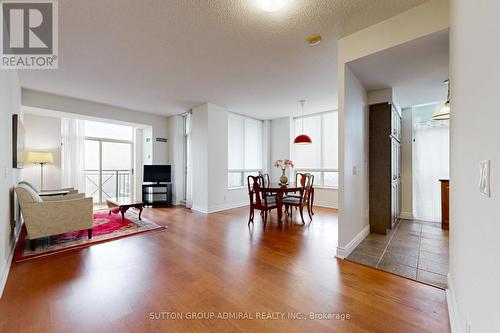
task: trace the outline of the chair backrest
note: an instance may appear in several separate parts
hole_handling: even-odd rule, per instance
[[[249,192],[250,204],[252,205],[261,207],[262,206],[267,205],[267,201],[265,193],[263,190],[265,188],[264,183],[264,176],[253,176],[249,175],[247,178],[248,194]]]
[[[25,184],[19,184],[15,189],[16,194],[18,198],[20,204],[22,209],[23,204],[28,203],[43,202],[43,201],[36,191],[33,190],[33,188]]]
[[[297,173],[301,175],[301,182],[300,184],[303,190],[302,189],[301,195],[301,199],[303,202],[307,202],[309,200],[312,190],[314,179],[314,175],[307,173]]]
[[[263,186],[266,188],[270,186],[270,175],[267,173],[266,173],[262,175],[263,177],[264,183],[263,181]]]
[[[295,176],[295,181],[298,186],[300,186],[304,188],[306,185],[307,179],[307,175],[308,177],[309,173],[301,173],[297,172]]]

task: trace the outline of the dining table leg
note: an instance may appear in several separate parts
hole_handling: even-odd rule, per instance
[[[282,214],[283,198],[283,194],[281,191],[277,193],[277,209],[278,221],[280,227],[282,224]]]

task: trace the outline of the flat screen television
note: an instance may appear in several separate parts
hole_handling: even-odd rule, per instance
[[[171,182],[171,165],[144,165],[144,172],[143,179],[144,177],[144,182],[151,182],[156,183]]]

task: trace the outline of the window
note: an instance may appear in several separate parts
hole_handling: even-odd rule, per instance
[[[295,136],[305,133],[311,137],[313,143],[309,145],[293,145],[293,158],[295,166],[295,173],[300,172],[307,172],[315,176],[314,185],[322,187],[330,187],[334,188],[338,187],[338,112],[334,111],[302,117],[294,118]]]
[[[258,175],[262,170],[262,121],[230,113],[228,115],[228,188],[242,187],[246,185],[246,180],[249,175]]]
[[[133,141],[133,128],[128,126],[114,124],[101,122],[89,121],[86,120],[84,123],[84,131],[86,137],[95,138],[100,138],[116,140],[129,141]]]

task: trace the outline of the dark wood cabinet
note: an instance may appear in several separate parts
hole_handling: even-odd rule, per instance
[[[389,103],[382,103],[369,106],[369,211],[370,231],[375,233],[386,234],[387,229],[391,229],[397,220],[401,209],[401,117],[399,113],[393,105]]]
[[[447,230],[449,230],[449,180],[445,179],[440,179],[441,187],[441,210],[442,220],[441,225],[442,229]]]
[[[154,183],[152,184],[142,184],[142,196],[143,202],[145,206],[159,207],[166,206],[172,206],[172,183],[168,183],[158,184]]]

